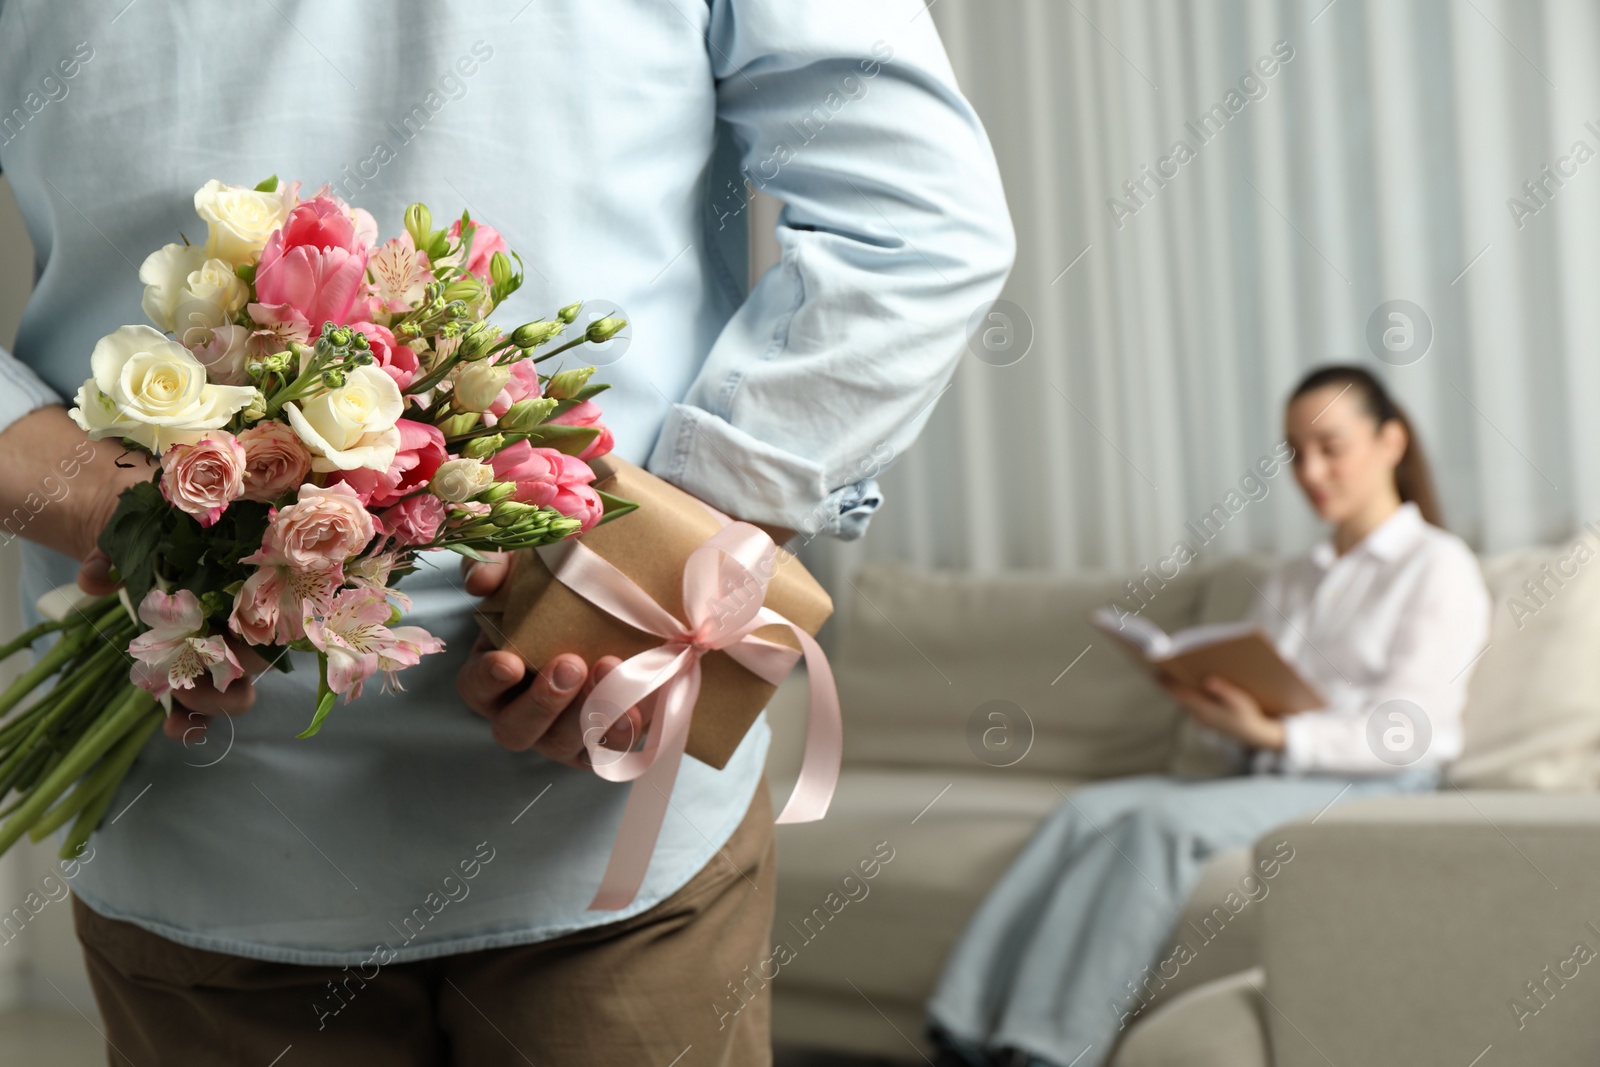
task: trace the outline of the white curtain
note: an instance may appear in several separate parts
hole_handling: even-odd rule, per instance
[[[887,502],[864,543],[808,546],[804,556],[836,586],[867,558],[973,571],[1153,566],[1281,440],[1281,404],[1297,379],[1317,363],[1355,361],[1376,370],[1412,416],[1433,466],[1448,525],[1484,552],[1566,537],[1600,512],[1600,329],[1594,297],[1600,277],[1600,154],[1600,87],[1600,7],[1592,2],[1329,0],[1174,3],[1169,0],[936,0],[931,8],[962,85],[990,130],[1020,238],[1017,264],[1005,295],[1032,323],[1032,349],[1009,367],[967,357],[917,447],[884,476]],[[1298,552],[1320,533],[1286,469],[1266,482],[1270,494],[1239,509],[1201,558],[1254,549]],[[1399,298],[1423,308],[1434,334],[1423,358],[1378,360],[1367,341],[1368,321],[1380,304]],[[1205,143],[1189,125],[1215,105],[1224,107]],[[1162,164],[1182,139],[1194,157]],[[1130,179],[1144,184],[1137,201],[1123,189]],[[1159,186],[1143,169],[1172,174]]]

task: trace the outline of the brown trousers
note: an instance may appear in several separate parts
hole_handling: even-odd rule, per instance
[[[136,926],[97,914],[73,896],[73,916],[104,1025],[111,1067],[353,1067],[559,1067],[598,1064],[752,1067],[771,1065],[768,988],[734,998],[727,992],[770,947],[776,860],[770,801],[763,781],[747,814],[721,853],[671,897],[636,917],[537,943],[387,965],[363,986],[342,968],[273,963],[185,947]],[[337,1004],[328,983],[349,989],[339,1014],[321,1014]]]

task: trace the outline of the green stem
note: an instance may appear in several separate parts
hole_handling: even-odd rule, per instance
[[[534,363],[539,363],[585,343],[587,339],[586,333],[550,351],[537,356],[531,357]]]
[[[77,709],[83,708],[83,699],[92,690],[102,685],[115,665],[122,657],[121,649],[109,641],[106,646],[96,651],[76,670],[67,675],[69,679],[58,686],[39,701],[34,710],[44,708],[43,712],[32,718],[33,726],[24,739],[14,747],[0,764],[0,782],[7,782],[11,771],[36,745],[47,730]]]
[[[67,627],[70,623],[66,620],[58,621],[46,620],[20,635],[12,641],[0,646],[0,660],[6,659],[17,652],[30,646],[41,637],[51,632]]]
[[[99,632],[92,620],[75,624],[73,628],[66,630],[63,635],[35,664],[0,695],[0,715],[5,714],[23,698],[83,649],[93,637],[99,636]]]
[[[151,714],[123,737],[104,759],[79,781],[71,792],[28,830],[30,840],[37,842],[75,816],[104,801],[108,804],[156,727],[161,723],[163,716]]]
[[[156,704],[150,693],[130,685],[123,695],[107,709],[105,714],[71,751],[31,792],[0,830],[0,854],[4,853],[25,833],[29,826],[55,802],[66,789],[123,736]]]

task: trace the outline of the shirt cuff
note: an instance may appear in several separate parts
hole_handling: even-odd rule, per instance
[[[33,371],[4,348],[0,348],[0,432],[33,411],[46,406],[63,404],[63,399]]]
[[[758,439],[709,412],[691,405],[673,404],[645,468],[738,519],[786,527],[811,537],[823,533],[845,540],[860,538],[882,501],[881,487],[870,475],[833,486],[822,465]]]

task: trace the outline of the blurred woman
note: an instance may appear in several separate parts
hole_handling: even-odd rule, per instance
[[[1163,687],[1235,764],[1234,776],[1193,780],[1157,775],[1108,780],[1078,790],[1048,818],[979,908],[953,952],[929,1008],[931,1033],[947,1065],[1093,1066],[1102,1064],[1142,1004],[1147,981],[1161,961],[1183,962],[1182,950],[1165,951],[1186,899],[1213,852],[1249,845],[1273,827],[1353,796],[1427,790],[1436,786],[1440,767],[1462,750],[1461,716],[1471,669],[1487,642],[1491,604],[1476,558],[1464,542],[1443,529],[1422,448],[1406,415],[1371,374],[1353,365],[1317,369],[1300,383],[1288,401],[1285,422],[1296,480],[1315,513],[1332,527],[1329,539],[1269,575],[1247,617],[1269,634],[1279,651],[1328,701],[1321,709],[1280,717],[1268,715],[1244,689],[1215,675],[1196,688],[1163,678]]]

